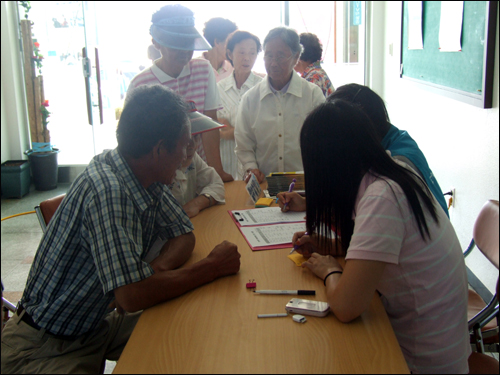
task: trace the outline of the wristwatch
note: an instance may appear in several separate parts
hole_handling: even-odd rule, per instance
[[[209,208],[212,204],[211,195],[210,195],[206,193],[201,194],[206,197],[209,201]]]

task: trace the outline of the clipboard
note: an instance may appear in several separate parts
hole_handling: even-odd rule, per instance
[[[237,219],[233,215],[231,210],[228,210],[228,213],[231,218],[236,225],[239,230],[241,234],[245,239],[252,251],[268,250],[277,249],[283,249],[292,248],[293,246],[292,242],[287,243],[275,245],[268,245],[255,247],[251,245],[249,240],[241,230],[241,226]],[[262,225],[256,225],[251,227],[254,227],[268,226],[268,224],[264,224]]]

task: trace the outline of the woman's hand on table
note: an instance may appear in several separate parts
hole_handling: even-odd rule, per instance
[[[319,278],[323,280],[329,273],[334,271],[338,271],[342,272],[343,268],[336,259],[329,255],[324,256],[314,252],[306,262],[302,263],[302,267],[308,268]]]
[[[250,180],[252,172],[255,175],[259,183],[261,183],[264,181],[265,177],[265,175],[258,169],[249,169],[251,170],[247,170],[245,175],[244,178],[245,183],[248,183],[249,179]]]
[[[331,241],[331,246],[332,247],[328,248],[323,245],[324,238],[314,233],[311,235],[309,235],[304,231],[294,233],[292,240],[293,244],[298,247],[295,251],[300,254],[301,254],[306,258],[308,258],[314,253],[321,255],[345,256],[341,251],[337,251],[335,241],[334,239],[328,239],[325,241]]]
[[[295,192],[282,192],[277,194],[278,203],[283,213],[284,212],[291,211],[302,212],[306,210],[306,199],[299,194]],[[286,207],[285,205],[286,202]]]
[[[224,241],[215,247],[207,257],[207,258],[213,262],[215,269],[215,278],[217,278],[234,274],[238,272],[240,268],[240,255],[237,249],[237,245],[228,241]]]
[[[316,241],[313,241],[310,235],[306,234],[308,232],[302,231],[300,232],[295,232],[292,241],[293,246],[298,246],[295,251],[300,254],[304,256],[305,258],[309,258],[313,253],[318,251]]]

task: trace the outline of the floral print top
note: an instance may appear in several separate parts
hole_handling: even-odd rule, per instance
[[[315,84],[321,88],[325,97],[327,97],[332,94],[335,90],[328,76],[321,66],[319,60],[318,60],[307,67],[302,74],[302,78],[306,79],[307,81]]]

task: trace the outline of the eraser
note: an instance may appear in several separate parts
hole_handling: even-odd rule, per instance
[[[299,323],[305,323],[307,321],[305,317],[301,315],[293,315],[293,321]]]
[[[251,282],[246,284],[246,288],[256,288],[256,282]]]

